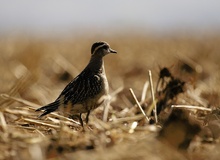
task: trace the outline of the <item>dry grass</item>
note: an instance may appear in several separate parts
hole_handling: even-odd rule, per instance
[[[96,39],[90,36],[86,37],[60,40],[40,40],[24,38],[0,38],[0,45],[0,128],[0,159],[73,159],[120,159],[205,159],[209,158],[216,159],[219,155],[219,145],[218,141],[220,133],[218,108],[220,104],[219,98],[220,92],[220,77],[219,72],[220,66],[219,62],[220,58],[220,37],[204,37],[204,39],[186,37],[170,38],[156,38],[140,36],[122,36],[100,37],[110,44],[113,49],[117,50],[118,54],[105,57],[105,66],[110,86],[110,105],[103,116],[103,107],[96,109],[91,116],[89,126],[85,127],[86,131],[82,132],[78,122],[54,113],[48,115],[41,119],[37,118],[39,113],[35,113],[35,109],[52,101],[57,97],[66,84],[82,70],[89,60],[90,46]],[[191,117],[200,122],[203,131],[194,137],[188,149],[183,151],[159,141],[156,137],[166,116],[160,116],[158,125],[149,125],[147,120],[149,115],[143,115],[129,92],[129,88],[132,88],[135,95],[145,113],[152,104],[151,92],[148,86],[148,71],[152,70],[152,76],[154,87],[159,77],[159,72],[161,67],[168,67],[174,76],[186,82],[185,91],[169,103],[175,107],[183,107]],[[170,135],[176,134],[174,130]]]

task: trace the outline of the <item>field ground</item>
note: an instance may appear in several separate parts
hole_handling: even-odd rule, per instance
[[[115,36],[100,37],[109,43],[113,49],[117,50],[118,55],[109,55],[105,57],[105,66],[110,88],[110,103],[107,122],[103,121],[103,106],[92,112],[89,124],[83,133],[77,122],[56,113],[50,114],[40,119],[37,118],[40,113],[35,111],[35,109],[54,100],[69,81],[83,69],[89,60],[90,56],[90,48],[93,42],[98,41],[95,36],[68,38],[70,39],[38,39],[22,37],[10,37],[0,38],[0,128],[0,159],[34,159],[143,159],[210,159],[218,159],[220,155],[220,146],[219,142],[220,130],[219,120],[220,92],[220,36],[193,37],[187,36],[157,38],[137,35],[125,36],[121,35]],[[149,125],[130,93],[128,88],[132,88],[145,113],[149,112],[152,101],[150,89],[148,74],[151,69],[156,101],[158,105],[161,101],[162,110],[158,116],[159,123]],[[167,81],[167,89],[159,95],[155,90],[160,71],[164,67],[168,68],[173,77],[181,81],[180,90],[170,88]],[[171,109],[171,105],[183,105],[182,109]],[[156,120],[152,115],[151,124]],[[164,100],[167,94],[169,99]],[[159,89],[164,90],[163,85]],[[142,92],[144,87],[146,91]]]

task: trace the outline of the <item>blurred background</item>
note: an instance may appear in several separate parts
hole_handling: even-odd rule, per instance
[[[82,34],[86,33],[109,34],[113,31],[123,32],[126,31],[133,33],[152,33],[157,35],[175,33],[183,33],[198,34],[210,32],[219,31],[220,23],[220,9],[219,11],[220,2],[215,0],[196,0],[192,1],[188,0],[184,1],[169,0],[163,1],[146,0],[134,1],[130,0],[112,1],[103,1],[99,0],[89,1],[74,1],[64,0],[66,1],[40,0],[36,1],[32,0],[8,1],[0,0],[0,24],[1,22],[0,31],[1,35],[5,35],[17,33],[43,35],[43,36],[54,35],[59,35],[61,36],[80,33]]]
[[[0,54],[2,78],[1,77],[2,85],[1,90],[6,91],[14,84],[12,77],[16,80],[25,73],[20,74],[21,70],[15,68],[25,68],[34,74],[37,82],[41,80],[44,84],[46,79],[51,80],[51,76],[58,77],[67,74],[66,82],[53,80],[47,84],[49,88],[54,88],[55,83],[59,90],[50,98],[53,99],[56,97],[62,87],[80,72],[88,62],[90,57],[90,47],[96,41],[105,40],[119,53],[117,56],[109,56],[106,60],[106,68],[110,81],[114,89],[122,85],[136,88],[141,90],[147,74],[148,70],[152,70],[155,77],[157,76],[161,67],[170,67],[179,65],[179,61],[183,64],[187,63],[200,77],[205,78],[210,74],[211,70],[218,71],[219,53],[220,9],[219,11],[220,2],[215,0],[206,1],[206,0],[183,1],[169,0],[165,1],[143,0],[137,2],[132,0],[110,1],[103,1],[99,0],[89,1],[66,1],[42,0],[36,1],[32,0],[8,1],[0,0]],[[40,78],[44,73],[46,77]],[[182,73],[178,69],[177,73]],[[43,101],[37,103],[47,103]]]

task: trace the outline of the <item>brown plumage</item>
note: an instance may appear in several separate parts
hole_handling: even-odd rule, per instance
[[[104,96],[108,94],[108,83],[105,72],[103,58],[106,55],[110,53],[118,53],[111,49],[108,43],[104,42],[97,42],[92,45],[91,50],[91,58],[88,64],[83,71],[68,84],[61,93],[55,101],[51,103],[36,110],[36,111],[45,110],[39,117],[41,117],[50,113],[57,110],[62,111],[66,115],[73,117],[78,117],[81,124],[83,127],[83,122],[81,117],[82,113],[87,113],[86,118],[86,123],[88,123],[90,111],[93,110],[99,106],[104,102]]]

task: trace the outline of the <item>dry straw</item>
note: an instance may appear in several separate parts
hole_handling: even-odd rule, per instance
[[[189,78],[182,74],[180,66],[174,67],[175,74],[186,79],[187,87],[185,92],[170,102],[173,108],[180,108],[188,111],[190,115],[204,122],[208,115],[215,119],[219,120],[219,115],[212,116],[214,109],[219,107],[219,78],[218,69],[219,52],[217,40],[210,41],[206,39],[205,43],[193,41],[189,39],[176,41],[170,40],[158,41],[139,36],[129,37],[121,37],[109,38],[107,41],[119,51],[118,58],[114,57],[114,66],[111,61],[106,60],[107,70],[110,87],[110,91],[113,91],[108,98],[109,104],[103,109],[102,107],[95,109],[90,118],[90,122],[82,133],[79,122],[64,116],[56,112],[50,114],[40,119],[38,117],[40,113],[36,113],[35,109],[55,99],[60,90],[70,81],[71,77],[75,77],[90,57],[89,52],[85,46],[90,46],[92,40],[87,37],[76,39],[66,42],[37,42],[19,39],[17,40],[4,40],[0,41],[0,72],[1,76],[0,99],[0,159],[73,159],[115,159],[149,159],[183,159],[177,149],[170,148],[168,145],[158,142],[156,135],[158,134],[161,115],[157,116],[157,112],[155,104],[158,102],[155,96],[153,84],[156,79],[152,78],[152,74],[156,77],[155,59],[162,66],[166,66],[170,64],[176,64],[180,61],[187,64],[194,69],[197,73],[187,73]],[[184,154],[190,153],[190,158],[195,159],[207,159],[214,156],[217,152],[212,149],[218,146],[218,141],[215,143],[210,142],[205,144],[196,138],[192,148]],[[140,125],[144,123],[148,122],[153,109],[155,121],[159,121],[157,125]],[[153,68],[152,73],[149,70],[149,78],[146,82],[146,72],[147,68]],[[179,49],[178,60],[172,55]],[[62,75],[70,75],[70,79],[61,79]],[[150,53],[147,58],[138,58],[141,57],[146,57],[146,51]],[[213,93],[216,97],[210,97],[208,93]],[[114,79],[120,79],[124,86]],[[141,95],[140,103],[136,95]],[[138,107],[134,107],[133,99],[135,103]],[[170,58],[161,58],[162,55]],[[152,97],[148,97],[148,92],[150,93]],[[171,138],[175,132],[170,134]],[[205,147],[207,153],[203,152]],[[186,56],[187,52],[190,56]],[[144,86],[140,85],[144,82]],[[126,88],[130,88],[129,92]],[[148,102],[153,102],[148,105]]]

